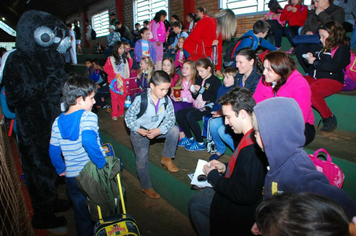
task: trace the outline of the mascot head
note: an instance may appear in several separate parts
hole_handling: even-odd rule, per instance
[[[60,53],[64,53],[71,47],[71,42],[68,31],[65,25],[58,19],[54,16],[48,13],[34,10],[31,10],[24,13],[21,17],[18,23],[17,28],[17,34],[16,45],[17,49],[21,50],[29,54],[33,54],[45,50],[51,50],[55,49]]]

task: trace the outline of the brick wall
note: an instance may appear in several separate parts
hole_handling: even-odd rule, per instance
[[[183,0],[170,0],[169,3],[169,14],[170,16],[175,15],[177,15],[180,19],[183,23],[184,22],[185,16],[183,15],[184,13],[183,4]],[[170,20],[169,18],[168,20]]]
[[[237,30],[235,36],[235,37],[239,37],[249,30],[252,30],[254,22],[261,19],[263,16],[264,18],[265,13],[257,13],[254,15],[250,15],[237,17]]]
[[[123,0],[123,10],[124,18],[123,16],[124,21],[123,23],[132,31],[134,27],[133,16],[133,1],[131,0]]]
[[[219,6],[219,1],[213,0],[195,0],[194,6],[195,4],[195,9],[199,8],[200,7],[205,7],[207,9],[208,13],[208,15],[215,15],[213,14],[217,13]]]

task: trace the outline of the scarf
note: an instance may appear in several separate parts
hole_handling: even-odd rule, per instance
[[[254,132],[254,129],[251,129],[244,135],[235,151],[232,156],[228,164],[228,167],[226,172],[225,175],[226,178],[230,178],[233,172],[236,162],[238,156],[240,151],[244,148],[251,145],[255,144],[255,140],[253,136]]]

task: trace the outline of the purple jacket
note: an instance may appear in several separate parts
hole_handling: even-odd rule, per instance
[[[351,217],[356,215],[356,203],[343,190],[331,185],[325,175],[317,170],[315,166],[303,149],[305,141],[304,130],[305,126],[302,113],[297,103],[294,99],[282,97],[271,98],[257,104],[254,109],[257,118],[258,128],[264,147],[264,148],[270,167],[265,179],[264,192],[264,199],[269,199],[272,195],[287,192],[285,193],[297,192],[309,192],[319,194],[329,198],[333,200],[341,206],[347,214]]]
[[[142,38],[135,43],[135,58],[137,63],[139,63],[141,61],[142,55]],[[148,41],[149,43],[149,53],[151,58],[154,63],[156,63],[156,51],[152,42]]]

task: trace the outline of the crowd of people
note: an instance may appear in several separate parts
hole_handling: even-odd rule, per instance
[[[315,235],[321,232],[337,235],[351,235],[348,228],[352,216],[356,216],[356,203],[342,190],[332,185],[322,173],[318,172],[302,147],[314,141],[315,133],[313,107],[321,114],[323,125],[320,131],[331,132],[337,127],[336,117],[327,105],[325,98],[342,90],[345,79],[343,70],[350,62],[350,49],[355,43],[355,38],[351,40],[345,35],[354,21],[345,17],[349,13],[351,1],[339,1],[339,6],[328,0],[316,0],[309,8],[300,0],[290,0],[283,9],[273,0],[268,4],[270,11],[263,20],[256,21],[250,31],[246,32],[234,55],[234,62],[231,67],[223,69],[223,41],[232,39],[236,33],[237,23],[235,14],[230,9],[221,9],[213,16],[209,16],[206,8],[198,7],[196,14],[190,13],[185,17],[190,26],[186,29],[177,15],[171,15],[171,25],[166,20],[167,12],[160,10],[152,20],[143,23],[143,29],[138,22],[132,32],[111,13],[107,48],[103,51],[106,59],[85,59],[85,76],[73,76],[66,80],[63,89],[63,97],[66,104],[66,111],[56,119],[53,125],[49,152],[53,164],[59,176],[66,176],[68,193],[73,203],[74,213],[78,235],[89,235],[93,227],[88,210],[85,204],[86,199],[74,179],[90,159],[100,170],[105,164],[105,154],[100,144],[97,115],[91,111],[100,108],[106,109],[114,122],[123,117],[126,125],[130,131],[130,138],[136,158],[136,168],[141,185],[142,192],[153,200],[161,197],[152,187],[149,170],[149,142],[154,139],[165,139],[161,162],[170,172],[175,173],[180,169],[173,163],[177,148],[183,147],[188,151],[208,151],[212,155],[202,171],[213,187],[204,189],[192,197],[188,205],[191,222],[198,235],[235,235],[238,231],[242,235],[286,235],[285,231],[290,230],[288,235],[296,235],[294,222],[301,224],[306,235]],[[76,50],[81,53],[81,41],[80,30],[76,22],[73,31],[71,23],[67,25],[71,38],[72,48],[68,57],[76,64]],[[133,64],[139,65],[136,82],[139,92],[131,94],[126,85],[131,74]],[[320,44],[298,43],[293,39],[302,32],[308,35],[320,35]],[[88,20],[85,20],[85,34],[91,51],[92,28]],[[218,161],[225,152],[228,147],[234,152],[228,164]],[[282,36],[286,36],[292,48],[286,52],[280,51]],[[293,50],[305,72],[296,71],[296,62],[289,55]],[[310,221],[320,222],[323,227],[316,227],[298,214],[292,212],[304,212]],[[315,19],[321,24],[316,28],[311,28],[305,23]],[[132,94],[132,104],[125,113],[125,100]],[[262,56],[256,53],[258,47],[269,51]],[[337,227],[324,228],[337,223]],[[201,119],[204,124],[202,129],[199,123]],[[351,36],[356,37],[355,29]],[[110,96],[111,104],[106,101]]]

